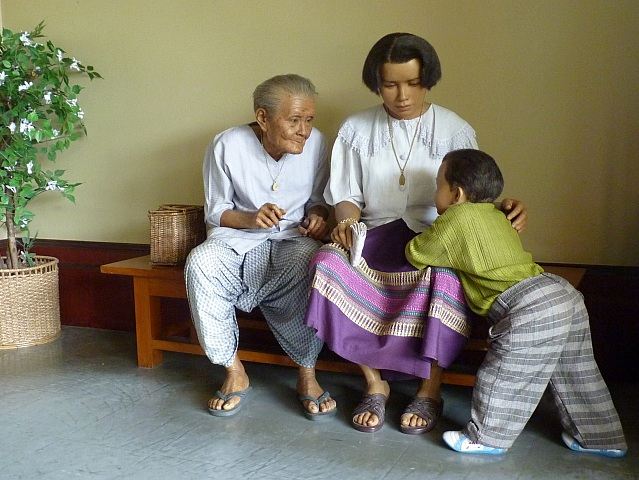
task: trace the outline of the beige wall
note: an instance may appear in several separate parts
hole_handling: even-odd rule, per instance
[[[202,203],[201,166],[204,149],[214,134],[227,127],[251,120],[251,91],[262,80],[277,73],[294,72],[312,77],[320,92],[317,126],[333,138],[342,118],[377,101],[360,83],[361,64],[372,43],[385,33],[401,30],[423,35],[437,48],[443,65],[444,79],[432,92],[433,100],[458,112],[476,128],[481,146],[499,160],[507,182],[505,193],[526,201],[532,218],[522,240],[539,261],[597,264],[639,265],[639,143],[639,44],[636,37],[639,3],[633,0],[531,1],[381,1],[359,0],[288,1],[60,0],[2,0],[0,17],[8,29],[28,29],[45,18],[49,37],[85,63],[93,64],[105,79],[92,82],[81,97],[89,135],[59,157],[58,167],[68,169],[70,178],[81,181],[76,206],[54,196],[41,196],[34,207],[40,238],[142,243],[148,241],[146,210],[165,202]]]

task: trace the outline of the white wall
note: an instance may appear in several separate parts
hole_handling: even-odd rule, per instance
[[[202,203],[201,163],[205,146],[217,131],[252,119],[251,94],[255,85],[273,74],[295,72],[312,78],[320,93],[317,126],[332,138],[345,115],[378,102],[360,82],[361,63],[372,44],[382,35],[394,31],[409,31],[426,37],[437,49],[443,64],[443,80],[432,92],[433,100],[456,111],[477,129],[480,146],[496,157],[505,173],[506,194],[525,200],[530,209],[530,224],[522,240],[539,261],[594,264],[639,265],[639,148],[636,135],[639,130],[639,43],[636,38],[639,2],[592,0],[576,2],[501,0],[482,1],[414,0],[385,1],[351,0],[244,1],[102,0],[1,0],[1,17],[8,29],[29,29],[43,19],[47,22],[46,34],[76,57],[95,66],[105,79],[92,82],[80,96],[89,135],[59,157],[59,168],[68,169],[70,178],[81,182],[75,206],[55,196],[41,196],[34,206],[40,238],[139,243],[148,242],[147,210],[165,202]]]

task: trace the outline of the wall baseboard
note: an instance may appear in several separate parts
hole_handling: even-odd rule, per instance
[[[67,325],[127,331],[135,331],[134,305],[131,278],[100,274],[100,265],[149,254],[149,245],[139,244],[53,240],[38,240],[35,250],[37,254],[53,256],[60,260],[60,296],[61,318],[63,325]],[[586,273],[579,287],[584,296],[590,317],[594,351],[601,370],[605,378],[610,381],[639,381],[639,370],[628,366],[639,364],[639,321],[639,267],[623,267],[588,265],[564,265],[586,268]],[[168,318],[189,318],[188,306],[185,300],[167,299],[162,305],[162,314]],[[6,241],[0,241],[0,251],[4,251]]]

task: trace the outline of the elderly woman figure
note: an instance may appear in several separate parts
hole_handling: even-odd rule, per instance
[[[314,366],[323,344],[303,321],[308,293],[308,262],[329,230],[325,221],[329,213],[322,197],[328,174],[327,150],[323,135],[312,126],[315,116],[315,88],[308,79],[291,74],[276,76],[260,84],[253,93],[256,122],[228,129],[215,137],[207,150],[204,163],[205,211],[209,238],[189,254],[185,269],[187,294],[199,340],[211,362],[226,368],[225,382],[208,402],[209,412],[215,416],[231,416],[239,411],[250,388],[249,378],[237,354],[239,335],[235,309],[246,311],[259,307],[275,337],[283,349],[299,367],[297,390],[305,415],[313,420],[335,413],[335,401],[317,383]]]
[[[449,366],[463,347],[470,332],[470,324],[460,283],[453,270],[431,268],[418,272],[405,260],[404,249],[407,242],[430,225],[438,215],[433,202],[437,170],[445,153],[460,148],[477,148],[475,132],[469,124],[453,112],[428,100],[428,94],[441,77],[440,63],[434,48],[424,39],[408,33],[393,33],[383,37],[372,47],[364,63],[362,76],[364,84],[382,100],[382,104],[353,115],[342,123],[332,151],[330,179],[325,191],[325,200],[335,207],[337,225],[331,233],[333,244],[322,247],[311,263],[313,279],[306,321],[334,352],[360,365],[366,381],[366,393],[353,414],[352,427],[364,432],[376,432],[384,423],[385,404],[390,393],[389,379],[420,378],[421,382],[414,398],[403,413],[400,426],[403,433],[418,434],[432,430],[442,412],[443,404],[440,394],[442,368]],[[350,266],[347,252],[353,241],[351,226],[360,222],[368,228],[361,263]],[[519,231],[526,223],[526,209],[516,200],[503,200],[501,207]]]

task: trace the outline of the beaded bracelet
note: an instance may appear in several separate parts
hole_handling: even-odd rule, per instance
[[[338,225],[343,224],[348,222],[357,223],[358,221],[358,220],[352,217],[348,217],[343,219],[338,222]]]

